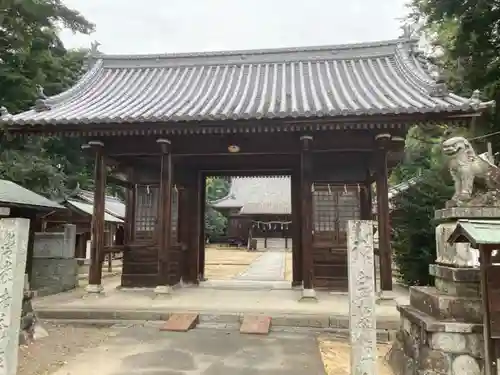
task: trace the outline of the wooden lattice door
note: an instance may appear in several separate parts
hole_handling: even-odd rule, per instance
[[[360,205],[359,194],[357,186],[321,184],[315,184],[313,192],[313,254],[315,286],[333,289],[345,289],[347,285],[347,220],[360,218]]]

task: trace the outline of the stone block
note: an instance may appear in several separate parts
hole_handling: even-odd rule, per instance
[[[454,296],[467,297],[480,297],[480,275],[479,268],[460,268],[434,264],[429,266],[429,274],[435,277],[435,288],[441,293]]]
[[[451,244],[447,242],[456,227],[456,221],[452,222],[448,222],[442,223],[437,226],[435,231],[436,245],[436,263],[455,266],[458,267],[477,267],[479,264],[478,257],[479,259],[479,254],[478,250],[473,248],[467,243],[459,243]]]
[[[425,332],[427,334],[431,332],[467,333],[482,333],[482,324],[461,322],[443,321],[438,320],[429,315],[428,315],[409,305],[399,305],[397,308],[400,313],[401,317],[408,320],[417,327],[419,332]]]
[[[76,259],[54,258],[34,258],[32,265],[32,273],[31,288],[37,291],[38,296],[50,295],[74,289],[78,284],[78,265]]]
[[[482,334],[478,333],[436,332],[431,334],[429,341],[429,344],[432,349],[454,354],[467,354],[477,358],[484,358],[483,341]]]
[[[330,320],[327,316],[303,315],[281,315],[277,316],[273,316],[273,325],[278,326],[308,327],[323,328],[329,327]]]
[[[481,370],[478,360],[468,355],[460,355],[453,360],[452,366],[452,370],[451,375],[481,375]]]
[[[452,365],[451,361],[451,357],[449,354],[442,351],[436,350],[427,347],[423,347],[420,353],[418,365],[419,371],[434,373],[439,374],[449,374]]]
[[[410,305],[420,311],[438,320],[450,320],[459,322],[478,323],[482,323],[482,311],[480,298],[462,297],[452,296],[441,294],[434,287],[412,287],[410,290]]]
[[[35,233],[34,248],[34,258],[60,258],[69,259],[74,257],[75,246],[76,242],[76,226],[68,224],[64,226],[64,232],[39,232]]]
[[[456,282],[476,283],[480,284],[480,272],[479,268],[464,268],[447,266],[443,265],[433,264],[429,266],[429,271],[430,275],[443,279]]]
[[[262,315],[258,315],[254,316],[250,315],[245,315],[242,324],[240,328],[240,332],[246,334],[255,334],[266,335],[269,333],[271,325],[271,317]]]
[[[162,331],[166,331],[185,332],[194,328],[198,323],[198,314],[192,313],[173,313],[170,317],[166,323],[160,330]]]
[[[435,220],[439,222],[448,221],[455,221],[459,219],[481,219],[496,218],[500,217],[500,207],[452,207],[454,208],[441,209],[435,211]]]

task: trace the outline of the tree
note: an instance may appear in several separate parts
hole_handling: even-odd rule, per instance
[[[412,177],[419,176],[417,183],[398,193],[392,201],[392,227],[393,231],[392,242],[394,254],[394,260],[398,268],[400,279],[405,285],[431,285],[433,281],[429,274],[429,265],[436,260],[434,210],[444,207],[445,203],[453,195],[453,186],[450,175],[443,160],[440,147],[441,136],[431,137],[419,127],[414,127],[409,132],[406,143],[406,159],[396,168],[391,177],[398,182],[407,181]]]
[[[500,103],[500,62],[498,58],[500,50],[500,35],[498,31],[500,24],[500,2],[496,0],[412,0],[411,7],[412,11],[411,16],[412,22],[422,23],[422,31],[434,46],[439,46],[442,54],[439,60],[443,65],[450,88],[459,95],[470,96],[474,90],[479,90],[485,99],[493,99]],[[475,129],[475,133],[480,133],[500,130],[500,113],[497,108],[488,121]]]
[[[54,95],[70,87],[83,74],[84,51],[67,51],[57,34],[59,27],[66,27],[75,32],[90,33],[94,26],[76,11],[68,8],[59,0],[0,0],[0,104],[12,113],[29,109],[40,94],[37,87],[43,87],[45,95]],[[49,196],[60,196],[78,182],[83,187],[91,186],[90,172],[93,167],[81,156],[79,139],[63,140],[56,137],[30,137],[21,139],[15,138],[4,132],[0,145],[0,177],[9,179],[37,192]]]
[[[466,97],[471,96],[474,90],[480,90],[484,100],[500,100],[500,62],[498,58],[500,46],[500,35],[498,31],[500,19],[500,2],[496,0],[411,0],[412,13],[409,21],[422,25],[419,31],[431,42],[432,52],[440,51],[432,56],[437,64],[442,66],[449,87],[456,93]],[[434,129],[419,128],[410,130],[406,144],[407,158],[394,172],[391,178],[394,182],[400,182],[421,172],[421,182],[400,194],[394,199],[393,230],[393,243],[395,258],[404,283],[422,285],[433,283],[428,274],[428,265],[435,261],[435,224],[433,220],[434,210],[443,207],[445,202],[453,195],[450,176],[440,156],[439,143],[441,139]],[[499,113],[496,109],[484,123],[477,123],[469,129],[470,135],[477,135],[487,132],[500,131]],[[500,146],[499,138],[488,138],[496,147]],[[478,150],[485,147],[476,143]]]
[[[215,236],[223,234],[227,226],[227,218],[211,207],[209,203],[227,196],[229,192],[230,185],[227,179],[221,178],[207,178],[206,183],[206,194],[205,217],[205,233],[209,236]]]

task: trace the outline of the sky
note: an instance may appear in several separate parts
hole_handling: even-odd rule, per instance
[[[102,44],[98,49],[105,54],[135,54],[188,52],[327,45],[393,39],[401,35],[401,20],[407,13],[405,6],[406,0],[139,0],[64,0],[66,5],[81,12],[87,19],[96,25],[96,32],[89,36],[73,34],[65,30],[60,34],[67,48],[90,48],[90,43],[95,40]]]

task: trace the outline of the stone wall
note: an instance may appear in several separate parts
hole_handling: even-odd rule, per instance
[[[73,289],[78,285],[78,266],[77,261],[74,257],[76,234],[76,226],[67,224],[63,232],[41,232],[35,234],[34,254],[32,270],[31,289],[36,291],[38,295],[49,295]]]
[[[482,333],[482,326],[473,324],[449,322],[436,322],[429,319],[416,310],[400,309],[402,314],[400,330],[397,332],[396,339],[389,354],[389,361],[395,373],[403,375],[417,375],[421,374],[432,375],[460,375],[464,374],[471,375],[480,375],[484,355]]]

